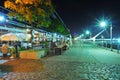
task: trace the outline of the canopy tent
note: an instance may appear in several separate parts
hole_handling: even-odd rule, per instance
[[[3,41],[24,41],[28,40],[29,36],[28,34],[20,33],[7,33],[9,34],[5,34],[1,36],[0,35],[0,40]]]

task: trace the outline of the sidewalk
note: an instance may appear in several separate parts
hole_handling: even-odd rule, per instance
[[[120,55],[113,52],[111,52],[111,51],[96,47],[90,44],[83,44],[77,43],[72,45],[69,50],[65,51],[62,55],[57,55],[43,58],[39,60],[23,60],[21,59],[10,61],[4,64],[5,65],[10,65],[10,68],[9,66],[7,67],[9,71],[9,72],[3,74],[6,74],[0,77],[7,79],[5,80],[120,80],[120,67],[119,60]],[[108,62],[110,61],[103,61],[106,60],[110,60],[107,58],[112,58],[111,61],[114,61],[111,63]],[[117,63],[112,63],[116,61],[117,59],[118,61]],[[27,69],[27,71],[24,70]],[[2,64],[1,66],[3,66]],[[42,66],[42,70],[41,68]],[[19,70],[20,69],[22,70]]]
[[[96,63],[100,63],[115,64],[120,64],[120,54],[118,54],[115,50],[111,51],[109,49],[101,48],[91,44],[80,44],[79,42],[75,44],[72,45],[74,46],[71,46],[69,50],[65,51],[61,56],[55,56],[48,59],[49,60],[55,60],[53,59],[60,61],[75,61],[79,62],[77,61],[82,62]]]

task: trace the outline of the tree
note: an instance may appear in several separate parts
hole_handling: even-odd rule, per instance
[[[43,26],[47,27],[49,26],[51,22],[50,20],[50,16],[54,13],[54,9],[52,5],[51,0],[6,0],[4,4],[5,8],[7,8],[13,11],[11,12],[9,12],[8,15],[14,17],[14,18],[19,20],[22,21],[26,21],[30,23],[32,25],[34,24],[32,23],[37,23],[38,28],[39,27]]]
[[[52,32],[56,32],[63,35],[71,34],[69,32],[62,23],[59,19],[55,18],[50,20],[52,21],[51,22],[50,27],[47,27],[47,31],[48,30]]]
[[[37,27],[41,27],[43,26],[47,27],[51,24],[50,17],[54,12],[54,9],[52,5],[51,0],[6,0],[4,3],[5,8],[9,9],[12,11],[8,13],[8,16],[19,20],[22,21],[29,22],[29,24],[31,24],[32,27],[35,23]],[[30,42],[32,43],[33,40],[32,29],[30,33],[31,35],[31,37],[29,41]]]

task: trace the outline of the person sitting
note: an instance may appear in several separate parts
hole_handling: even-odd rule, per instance
[[[3,53],[3,57],[7,57],[7,55],[9,51],[9,47],[6,42],[4,42],[1,49],[2,53]]]

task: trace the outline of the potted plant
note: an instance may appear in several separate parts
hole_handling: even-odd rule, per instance
[[[16,54],[15,51],[16,53],[15,47],[11,47],[10,50],[11,57],[9,58],[16,58]]]

